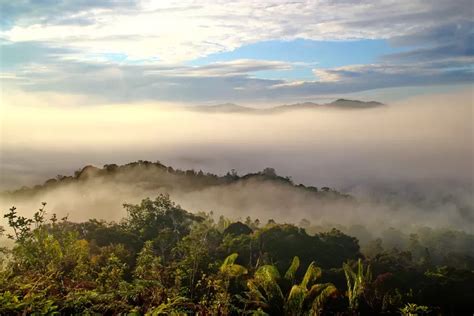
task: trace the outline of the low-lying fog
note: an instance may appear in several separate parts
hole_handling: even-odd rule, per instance
[[[38,184],[58,174],[68,175],[88,164],[99,166],[112,163],[121,164],[137,160],[160,161],[175,168],[193,169],[222,174],[233,168],[240,174],[258,171],[266,167],[274,167],[280,175],[291,177],[295,183],[317,186],[329,186],[354,195],[363,203],[354,209],[336,205],[312,205],[311,201],[272,186],[225,189],[209,189],[202,192],[171,192],[173,198],[184,207],[193,210],[211,210],[235,218],[248,216],[296,222],[303,218],[318,222],[402,225],[408,224],[453,227],[473,232],[474,223],[473,178],[473,96],[471,91],[456,94],[423,96],[371,109],[331,109],[305,110],[271,114],[202,113],[148,104],[88,106],[33,104],[31,100],[11,99],[1,105],[0,189],[13,189],[21,186]],[[135,188],[123,188],[123,184],[90,183],[90,187],[70,187],[50,192],[45,196],[49,209],[59,213],[69,213],[72,220],[83,220],[93,217],[118,220],[124,214],[121,202],[134,202],[151,193]],[[34,204],[15,201],[21,213],[28,214]],[[13,201],[2,200],[0,205],[5,211]]]

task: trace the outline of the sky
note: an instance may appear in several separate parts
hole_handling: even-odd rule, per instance
[[[239,0],[235,1],[111,0],[16,0],[0,0],[0,76],[3,101],[16,98],[17,102],[27,103],[39,96],[47,96],[51,102],[74,103],[81,106],[103,103],[123,103],[146,102],[190,104],[196,105],[232,102],[243,104],[274,104],[336,98],[343,96],[356,96],[362,99],[378,98],[382,102],[406,98],[428,91],[448,91],[462,87],[472,87],[473,77],[472,65],[474,52],[473,27],[474,6],[472,0],[396,0],[368,1],[363,0],[263,1]]]

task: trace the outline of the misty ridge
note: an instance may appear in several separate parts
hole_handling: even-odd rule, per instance
[[[311,110],[303,108],[297,110],[270,112],[266,115],[249,115],[249,113],[197,112],[178,106],[150,103],[77,106],[83,99],[46,97],[42,95],[29,96],[9,94],[1,105],[2,121],[0,189],[12,189],[27,185],[34,185],[58,174],[69,174],[88,164],[99,166],[112,163],[123,164],[138,160],[161,161],[176,168],[204,170],[220,175],[234,168],[241,173],[251,173],[269,166],[301,183],[309,185],[337,187],[346,190],[364,190],[366,186],[377,187],[384,185],[415,183],[418,187],[445,186],[472,190],[472,166],[473,157],[472,96],[469,90],[456,93],[420,96],[386,105],[347,111],[328,106],[311,106]]]
[[[237,113],[260,114],[269,114],[280,113],[289,111],[304,110],[316,110],[325,108],[353,110],[356,109],[365,109],[383,106],[386,104],[375,101],[365,101],[341,99],[338,99],[333,102],[322,104],[311,102],[296,103],[283,105],[262,109],[238,105],[233,103],[227,103],[205,106],[195,106],[187,108],[192,111],[212,113]]]
[[[52,106],[46,103],[33,107],[24,105],[29,99],[11,99],[9,105],[1,105],[6,118],[3,127],[1,172],[3,193],[0,198],[0,206],[5,210],[14,205],[23,212],[33,212],[43,200],[51,211],[78,221],[94,218],[117,221],[124,216],[123,203],[136,203],[145,198],[165,193],[190,212],[206,211],[241,221],[248,216],[265,221],[270,219],[297,224],[306,219],[321,230],[336,226],[347,232],[361,224],[365,232],[350,232],[362,240],[385,235],[388,228],[400,229],[407,233],[420,227],[461,230],[472,234],[474,225],[472,127],[471,121],[472,105],[470,91],[455,94],[429,95],[387,105],[363,106],[364,110],[342,111],[338,107],[297,104],[292,111],[269,111],[267,115],[226,112],[194,112],[180,107],[160,106],[147,104],[103,106],[88,108]],[[36,185],[60,173],[68,175],[49,180],[43,185]],[[257,170],[277,170],[280,175]],[[83,165],[100,166],[105,168],[88,167],[83,170]],[[148,163],[158,159],[167,163]],[[33,188],[17,190],[25,185]]]
[[[259,300],[242,302],[258,306],[272,295],[270,291],[258,290],[270,282],[272,287],[288,294],[281,294],[283,306],[291,306],[295,286],[306,290],[304,299],[319,302],[327,309],[348,309],[344,300],[351,292],[353,278],[363,279],[364,288],[373,287],[381,292],[379,283],[390,286],[379,295],[365,295],[371,309],[402,311],[403,302],[412,300],[413,292],[436,305],[438,310],[449,310],[451,304],[455,304],[455,313],[470,309],[469,292],[474,264],[474,235],[459,230],[434,228],[425,226],[407,230],[400,226],[385,228],[378,237],[375,226],[353,223],[349,226],[338,224],[326,225],[303,218],[297,225],[276,221],[272,217],[265,222],[256,217],[236,218],[239,213],[219,215],[211,211],[190,212],[172,201],[168,194],[157,193],[163,187],[179,201],[198,196],[203,205],[210,201],[226,206],[233,202],[235,208],[246,209],[259,203],[260,210],[266,207],[277,209],[280,203],[289,210],[299,207],[303,198],[314,207],[325,208],[333,212],[338,208],[354,211],[358,204],[356,198],[327,187],[319,188],[294,184],[291,179],[277,175],[273,168],[266,168],[260,172],[239,176],[233,169],[222,177],[200,171],[175,169],[157,162],[140,161],[123,165],[109,164],[101,168],[86,166],[71,176],[59,176],[37,186],[3,193],[2,197],[21,204],[29,199],[58,197],[64,205],[42,203],[34,214],[28,215],[13,206],[4,215],[10,228],[2,232],[2,253],[11,255],[11,261],[2,261],[19,268],[17,274],[28,275],[23,266],[34,263],[34,271],[49,273],[57,267],[64,267],[65,272],[59,274],[57,287],[52,287],[50,277],[46,282],[53,293],[73,286],[77,293],[69,294],[64,301],[53,301],[63,310],[97,310],[103,313],[118,310],[130,310],[134,303],[140,309],[148,308],[149,292],[156,288],[173,290],[185,283],[212,286],[212,278],[230,275],[228,279],[244,278],[250,289],[256,281]],[[120,220],[110,221],[112,204],[126,197],[134,189],[135,198],[146,191],[155,196],[135,203],[124,203]],[[169,305],[159,305],[158,313],[176,308],[184,310],[198,309],[183,297]],[[84,205],[83,201],[94,202],[98,210],[93,214],[77,211],[63,216],[54,209],[76,208],[91,211],[93,205]],[[301,313],[281,312],[281,305],[272,303],[262,305],[274,315],[306,315]],[[90,268],[78,277],[77,258]],[[302,285],[284,286],[289,278],[302,278]],[[409,289],[405,295],[391,289],[391,283]],[[57,298],[49,294],[35,299],[41,303],[46,297],[49,303]],[[14,288],[26,278],[16,278],[7,289]],[[309,291],[305,281],[318,282]],[[8,311],[18,307],[10,304],[0,307]],[[390,297],[397,298],[387,306],[382,303]],[[26,258],[26,264],[20,265],[18,258]],[[385,217],[399,215],[396,209]],[[419,308],[417,304],[408,304],[406,308]],[[7,290],[3,297],[15,297]],[[66,269],[70,269],[74,275],[71,279]],[[196,282],[195,273],[203,273]],[[97,214],[110,219],[96,219]],[[342,223],[341,218],[350,213],[344,213],[337,220]],[[286,270],[283,280],[279,272]],[[179,272],[188,274],[179,279]],[[271,276],[262,279],[263,272]],[[334,301],[342,302],[333,307]]]
[[[159,162],[139,161],[122,165],[108,164],[100,168],[88,165],[70,176],[59,175],[39,185],[3,192],[0,196],[0,205],[4,210],[15,204],[23,214],[28,214],[44,201],[48,202],[48,211],[61,217],[66,216],[73,221],[86,221],[91,218],[118,222],[124,215],[123,203],[137,203],[144,198],[167,194],[185,209],[194,213],[211,212],[216,219],[220,216],[241,221],[251,218],[266,222],[270,220],[301,225],[313,233],[325,231],[335,227],[359,239],[363,247],[377,238],[382,238],[390,245],[402,248],[407,245],[409,234],[420,230],[439,231],[461,230],[472,234],[473,220],[473,206],[466,197],[470,192],[449,192],[431,197],[421,194],[412,187],[403,192],[386,189],[372,192],[373,196],[364,195],[357,192],[353,195],[339,192],[334,188],[308,186],[296,184],[288,177],[279,176],[272,167],[258,172],[239,176],[234,169],[222,176],[197,170],[179,170]],[[470,248],[464,244],[463,251]]]

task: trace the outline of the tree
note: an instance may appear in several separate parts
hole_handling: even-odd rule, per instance
[[[245,224],[241,223],[243,222],[238,221],[229,225],[224,231],[224,235],[228,234],[236,236],[243,235],[248,235],[252,233],[253,232],[251,228]]]
[[[217,250],[222,241],[222,236],[220,232],[212,226],[212,222],[208,220],[193,225],[191,232],[179,241],[174,250],[177,261],[177,268],[180,272],[177,272],[180,276],[187,291],[192,299],[194,298],[198,283],[204,274],[210,272],[210,265],[216,261]]]
[[[261,173],[263,175],[269,177],[277,177],[277,176],[276,172],[274,168],[273,168],[268,167],[264,169]]]
[[[143,200],[138,205],[128,204],[123,204],[128,214],[125,223],[128,229],[140,236],[143,241],[151,240],[157,237],[162,230],[171,229],[176,237],[175,243],[183,236],[189,233],[191,225],[195,222],[202,221],[202,218],[186,211],[170,200],[169,195],[161,194],[154,200],[147,198]]]

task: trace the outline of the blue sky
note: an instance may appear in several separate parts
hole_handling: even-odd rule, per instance
[[[401,48],[392,48],[386,40],[358,40],[336,41],[317,41],[301,39],[294,39],[296,40],[286,41],[276,40],[260,42],[243,46],[231,51],[212,54],[189,62],[192,65],[201,65],[216,62],[228,61],[236,59],[255,59],[276,60],[292,62],[298,62],[313,63],[323,67],[335,67],[353,64],[361,64],[374,62],[378,56],[385,54],[401,51]]]
[[[314,75],[311,69],[316,67],[325,68],[338,67],[355,64],[367,64],[376,62],[379,57],[386,54],[400,52],[404,50],[399,47],[393,47],[385,40],[357,40],[335,41],[316,41],[304,39],[296,39],[285,41],[279,40],[265,41],[243,46],[231,51],[216,53],[200,58],[191,61],[186,64],[193,66],[200,66],[210,64],[217,62],[223,62],[241,59],[249,59],[283,61],[291,63],[295,63],[292,69],[281,71],[257,71],[254,75],[259,78],[303,80],[314,80]]]
[[[2,22],[0,26],[0,76],[4,90],[29,95],[48,93],[79,96],[91,101],[124,102],[146,101],[188,103],[217,103],[221,102],[256,103],[297,101],[358,95],[379,96],[382,89],[398,89],[400,98],[404,97],[403,89],[418,90],[441,86],[446,88],[472,85],[474,53],[474,11],[471,0],[446,1],[442,0],[383,0],[375,2],[367,0],[347,1],[293,1],[267,0],[249,3],[245,0],[231,2],[204,0],[197,4],[192,1],[99,0],[93,1],[56,0],[47,2],[33,1],[1,1]]]

